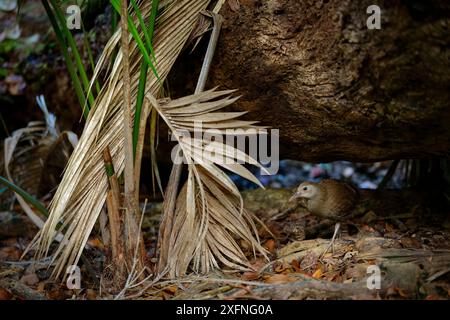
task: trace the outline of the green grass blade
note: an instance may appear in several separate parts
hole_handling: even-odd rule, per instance
[[[0,183],[4,184],[6,187],[19,195],[27,202],[37,209],[37,210],[45,216],[48,217],[49,215],[48,211],[43,204],[28,193],[24,190],[18,186],[14,184],[7,179],[2,176],[0,176]]]
[[[141,114],[145,91],[148,69],[148,64],[144,62],[141,65],[136,105],[136,109],[134,121],[133,132],[133,150],[134,158],[136,155],[136,151],[139,134]],[[133,7],[137,15],[146,40],[148,50],[152,50],[152,41],[154,32],[154,28],[157,14],[159,1],[155,0],[152,1],[152,5],[149,24],[148,29],[146,28],[140,12],[135,0],[131,0]]]
[[[42,3],[55,33],[58,42],[61,48],[66,64],[67,68],[73,84],[74,85],[74,89],[81,107],[82,105],[82,110],[84,118],[87,119],[89,108],[87,105],[84,109],[85,101],[85,95],[84,95],[80,80],[77,74],[71,58],[69,54],[67,46],[65,43],[64,37],[62,33],[58,23],[52,10],[47,0],[42,0]]]
[[[51,6],[53,7],[56,17],[59,21],[62,32],[64,34],[70,48],[74,57],[76,65],[78,69],[85,92],[87,93],[89,104],[91,107],[94,103],[94,98],[92,92],[89,92],[89,81],[83,64],[77,47],[74,39],[71,33],[66,24],[66,19],[61,9],[55,0],[50,0]]]
[[[141,12],[135,0],[130,0],[131,3],[138,19],[138,20],[140,27],[144,34],[144,38],[147,46],[147,50],[151,48],[151,41],[150,36],[145,25]],[[153,8],[153,3],[155,3],[155,1],[152,1],[152,6]]]
[[[129,31],[132,35],[134,40],[135,40],[138,47],[142,54],[144,59],[147,63],[157,78],[159,80],[161,79],[160,78],[153,63],[152,62],[149,53],[145,47],[144,43],[140,37],[136,27],[129,15],[128,17],[128,21]],[[118,1],[119,0],[110,0],[110,2],[114,8],[119,14],[120,12],[120,5]]]
[[[113,10],[112,9],[111,26],[111,32],[113,33],[117,30],[119,15],[117,11]]]

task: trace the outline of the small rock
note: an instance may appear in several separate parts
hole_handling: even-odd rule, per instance
[[[418,265],[414,263],[404,263],[398,262],[388,261],[383,263],[382,267],[386,272],[385,281],[390,282],[396,287],[400,289],[404,294],[412,298],[416,298],[417,292],[418,294],[419,282],[421,277],[421,273],[420,269]]]
[[[36,284],[40,281],[38,277],[35,273],[31,273],[33,274],[28,274],[23,276],[20,280],[20,282],[26,285],[31,286],[35,285]]]

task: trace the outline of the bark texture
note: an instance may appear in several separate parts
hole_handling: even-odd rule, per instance
[[[248,118],[259,120],[265,125],[280,129],[281,157],[310,161],[330,161],[342,159],[354,161],[371,161],[400,158],[416,158],[430,156],[448,156],[450,148],[450,31],[450,4],[446,1],[389,0],[377,2],[381,9],[381,30],[368,30],[366,23],[369,16],[366,12],[368,6],[374,4],[372,0],[289,1],[285,0],[229,0],[220,11],[225,20],[209,81],[208,87],[219,85],[223,88],[238,88],[242,97],[232,108],[250,111]]]

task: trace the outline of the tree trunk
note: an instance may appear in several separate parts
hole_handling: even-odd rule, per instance
[[[280,149],[282,158],[324,162],[342,159],[354,161],[372,161],[401,158],[415,158],[429,156],[448,156],[450,148],[450,31],[450,4],[445,0],[422,1],[400,0],[378,1],[377,5],[381,8],[381,29],[368,30],[366,22],[370,15],[366,11],[372,0],[291,1],[285,0],[229,0],[220,11],[225,20],[209,81],[208,87],[237,88],[243,96],[234,105],[233,109],[250,111],[248,117],[280,130]]]

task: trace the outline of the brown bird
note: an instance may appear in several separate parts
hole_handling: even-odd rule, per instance
[[[306,207],[311,213],[321,217],[336,220],[343,220],[347,216],[351,214],[359,199],[359,195],[358,191],[347,183],[331,179],[324,179],[320,183],[308,182],[301,183],[294,195],[290,199],[290,201],[300,198],[304,199]]]
[[[312,213],[320,217],[330,219],[337,221],[334,233],[330,243],[322,255],[326,253],[333,244],[340,227],[339,221],[343,221],[352,214],[352,212],[359,200],[359,195],[358,191],[347,183],[331,179],[325,179],[318,183],[310,182],[302,182],[294,194],[289,201],[290,201],[300,198],[304,200],[306,208]]]

